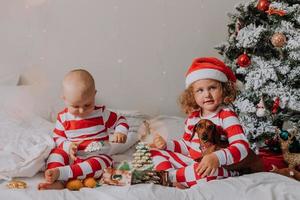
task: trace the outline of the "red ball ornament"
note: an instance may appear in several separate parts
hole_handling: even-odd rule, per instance
[[[264,12],[265,11],[269,9],[270,2],[267,0],[259,0],[257,5],[257,9]]]
[[[251,64],[251,60],[250,59],[246,53],[245,53],[241,55],[237,58],[237,64],[241,67],[247,67]]]

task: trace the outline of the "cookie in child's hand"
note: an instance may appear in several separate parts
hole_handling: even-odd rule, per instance
[[[100,151],[105,145],[103,141],[95,141],[93,142],[92,142],[88,145],[84,151],[87,152],[91,153],[90,152]]]
[[[25,182],[16,180],[11,180],[13,181],[8,182],[7,187],[10,189],[24,189],[28,186],[27,185]]]

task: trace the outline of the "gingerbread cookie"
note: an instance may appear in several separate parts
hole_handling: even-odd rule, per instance
[[[13,180],[7,183],[7,187],[10,189],[24,189],[28,186],[27,185],[25,182],[17,180]]]

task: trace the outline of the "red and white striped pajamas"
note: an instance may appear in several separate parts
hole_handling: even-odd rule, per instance
[[[219,107],[215,113],[206,117],[202,117],[200,111],[193,112],[185,121],[185,132],[182,139],[179,140],[167,141],[167,145],[165,150],[152,149],[151,151],[152,157],[156,170],[164,170],[169,171],[169,177],[172,182],[178,182],[188,187],[190,187],[198,183],[205,182],[212,180],[225,178],[238,175],[238,172],[226,170],[223,166],[237,163],[246,157],[250,148],[249,143],[245,136],[236,114],[229,108],[223,107]],[[213,152],[218,157],[220,165],[213,175],[203,178],[195,172],[195,170],[199,163],[193,161],[201,156],[201,151],[199,147],[199,139],[196,133],[192,139],[192,133],[194,126],[200,119],[209,119],[216,125],[221,134],[221,140],[228,140],[229,144],[227,148]]]
[[[59,180],[66,180],[75,178],[80,179],[87,177],[93,177],[97,178],[101,176],[104,169],[112,165],[112,158],[105,154],[89,154],[84,151],[87,146],[92,142],[97,141],[109,141],[109,133],[114,132],[119,132],[127,134],[129,128],[125,118],[123,116],[119,116],[114,112],[105,109],[105,106],[99,107],[95,106],[94,111],[86,117],[82,118],[76,117],[68,112],[67,108],[62,111],[58,114],[55,128],[53,132],[53,138],[56,144],[56,148],[53,149],[50,154],[47,161],[47,169],[58,168],[60,172]],[[69,147],[72,142],[80,142],[77,153],[76,154],[77,158],[74,162],[70,161],[69,153]]]

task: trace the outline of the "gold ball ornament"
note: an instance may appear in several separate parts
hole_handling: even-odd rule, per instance
[[[286,41],[286,36],[282,33],[276,33],[272,36],[271,41],[272,45],[275,47],[281,48],[282,47],[285,45],[287,40]]]

